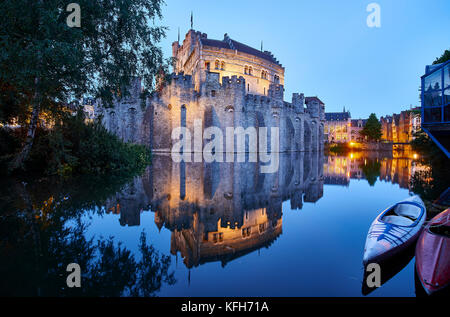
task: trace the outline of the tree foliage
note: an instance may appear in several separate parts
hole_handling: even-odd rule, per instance
[[[361,131],[360,134],[363,136],[367,137],[368,140],[373,141],[378,141],[380,140],[382,135],[381,128],[381,124],[375,114],[376,113],[372,113],[369,117],[364,127]]]
[[[439,64],[447,61],[450,60],[450,50],[445,50],[443,54],[432,63],[435,64]]]
[[[6,120],[18,114],[28,114],[21,116],[23,123],[27,123],[29,127],[22,151],[12,169],[22,166],[32,146],[39,115],[42,110],[59,111],[69,100],[81,98],[85,94],[96,97],[100,97],[105,104],[110,104],[116,95],[126,96],[128,84],[133,76],[141,77],[146,91],[151,91],[155,86],[156,78],[162,69],[168,69],[168,61],[164,60],[161,48],[156,45],[165,35],[166,28],[157,24],[161,16],[162,0],[78,0],[81,10],[81,27],[69,27],[65,21],[70,13],[65,10],[71,1],[51,0],[1,0],[0,5],[0,70],[0,119]]]

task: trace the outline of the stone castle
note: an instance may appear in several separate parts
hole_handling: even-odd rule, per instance
[[[177,127],[185,127],[192,131],[194,120],[202,120],[203,130],[211,126],[220,127],[224,132],[226,127],[260,127],[279,127],[279,152],[294,151],[320,151],[323,147],[324,121],[324,104],[318,97],[306,97],[301,93],[294,93],[291,102],[284,101],[284,68],[270,52],[258,50],[233,40],[226,33],[223,40],[208,39],[205,33],[189,30],[182,44],[177,41],[172,44],[174,63],[174,73],[169,81],[164,84],[161,90],[144,101],[140,98],[141,84],[137,77],[133,82],[129,97],[117,100],[112,108],[103,108],[96,102],[96,115],[102,115],[104,124],[107,128],[125,141],[149,145],[154,153],[171,151],[172,145],[171,131]]]

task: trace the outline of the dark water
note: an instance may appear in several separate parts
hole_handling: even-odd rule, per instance
[[[356,153],[343,156],[325,156],[320,152],[281,154],[278,173],[261,174],[259,163],[174,163],[169,156],[154,156],[152,165],[142,175],[131,180],[109,178],[97,179],[88,178],[68,181],[54,180],[26,183],[3,181],[0,193],[0,253],[1,295],[62,296],[80,295],[95,296],[363,296],[362,288],[364,269],[362,265],[363,250],[368,228],[373,220],[383,209],[417,191],[424,195],[424,187],[432,185],[432,167],[411,157]],[[367,296],[415,296],[420,287],[415,281],[413,251],[399,259],[400,264],[390,266],[390,279]],[[82,288],[69,290],[66,285],[66,266],[73,262],[80,264],[82,272]]]

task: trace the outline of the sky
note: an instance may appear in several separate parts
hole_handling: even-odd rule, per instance
[[[270,50],[285,68],[285,100],[290,102],[292,93],[299,92],[309,96],[318,96],[325,104],[325,112],[350,110],[352,118],[367,118],[372,112],[379,116],[395,113],[420,105],[419,97],[420,77],[424,74],[425,66],[431,63],[450,47],[450,0],[416,0],[309,0],[282,0],[278,1],[254,0],[230,0],[226,1],[204,0],[165,0],[161,24],[168,27],[167,38],[160,43],[166,57],[171,56],[171,43],[177,40],[179,27],[182,40],[190,27],[190,16],[193,11],[194,29],[208,34],[208,38],[222,40],[225,32],[233,39],[259,49],[263,40],[264,50]],[[380,28],[367,27],[367,5],[374,2],[380,6]]]

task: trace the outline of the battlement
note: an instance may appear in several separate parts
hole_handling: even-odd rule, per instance
[[[277,64],[281,67],[283,67],[281,63],[276,59],[272,52],[266,50],[265,52],[264,50],[264,53],[271,57],[274,61]]]
[[[293,107],[297,113],[304,113],[304,104],[305,98],[303,93],[293,93],[292,98],[292,105]]]
[[[188,89],[192,89],[194,88],[194,84],[191,75],[185,75],[182,71],[181,73],[175,74],[176,73],[171,74],[170,83],[172,85],[180,86],[180,87]]]
[[[277,84],[271,83],[269,87],[268,94],[268,96],[274,98],[274,99],[283,100],[284,98],[284,86],[280,84]]]
[[[233,89],[231,88],[240,89],[244,89],[245,91],[245,80],[243,76],[237,77],[236,75],[230,77],[226,76],[222,78],[222,87],[226,89]]]
[[[273,100],[269,97],[260,95],[251,94],[247,94],[246,97],[246,101],[250,103],[252,103],[256,106],[260,105],[262,106],[265,104],[270,104],[271,100]]]

